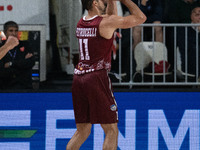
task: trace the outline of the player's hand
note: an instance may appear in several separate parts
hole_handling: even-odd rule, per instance
[[[33,54],[32,53],[28,53],[27,55],[26,53],[25,59],[27,59],[33,56]]]
[[[4,68],[9,68],[10,67],[10,63],[8,62],[4,64]]]
[[[9,36],[5,44],[6,45],[8,46],[10,50],[17,46],[19,44],[19,40],[17,38],[13,36]]]

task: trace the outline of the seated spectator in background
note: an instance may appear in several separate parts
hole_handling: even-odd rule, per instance
[[[164,15],[164,23],[191,23],[191,12],[193,8],[199,5],[199,0],[165,0]],[[175,41],[174,36],[175,32],[174,31],[174,27],[167,27],[166,30],[166,44],[168,51],[168,60],[171,65],[170,70],[171,71],[172,71],[176,70],[176,66],[174,64],[174,51],[176,51],[176,49],[174,46],[175,43],[173,42]]]
[[[35,62],[31,49],[26,41],[19,41],[19,45],[15,47],[6,54],[0,61],[0,88],[3,89],[7,89],[5,88],[12,89],[27,89],[32,88],[32,67],[34,66]],[[11,36],[18,37],[18,24],[12,21],[9,21],[4,24],[4,32],[7,38],[8,39],[10,35]],[[2,46],[6,43],[6,41],[2,41],[1,47]]]
[[[177,3],[175,5],[177,6],[176,11],[176,13],[170,16],[174,17],[174,18],[173,22],[176,23],[190,23],[191,21],[191,17],[190,17],[192,9],[197,6],[198,6],[198,4],[196,0],[177,0]]]
[[[151,23],[158,24],[162,23],[162,17],[163,13],[162,2],[161,0],[133,0],[139,7],[147,17],[147,19],[145,23]],[[134,27],[133,32],[133,37],[134,41],[133,48],[140,42],[141,42],[141,27]],[[163,42],[163,34],[162,27],[160,26],[158,26],[154,28],[155,36],[155,41],[162,42]]]
[[[179,47],[181,58],[181,70],[186,73],[188,74],[197,75],[199,78],[200,70],[200,50],[199,52],[200,44],[200,37],[199,35],[200,29],[199,25],[198,27],[192,26],[194,27],[188,27],[187,30],[187,46],[185,49],[185,42],[186,44],[185,35],[186,37],[185,28],[183,27],[179,28],[177,32],[178,32],[177,36],[178,40],[177,46]],[[191,23],[194,24],[200,23],[200,7],[197,7],[193,9],[191,13]],[[196,68],[198,64],[198,74],[196,74]],[[198,46],[198,54],[197,56],[196,49]],[[197,59],[198,57],[198,63],[196,63]],[[185,69],[186,65],[188,67]],[[187,56],[185,53],[186,50]],[[186,59],[187,57],[187,61],[186,63]],[[198,42],[197,40],[198,38]]]

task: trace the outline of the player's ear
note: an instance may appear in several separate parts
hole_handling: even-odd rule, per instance
[[[98,0],[94,0],[93,3],[93,4],[97,5],[98,4]]]

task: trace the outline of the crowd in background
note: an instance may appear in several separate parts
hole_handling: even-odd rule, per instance
[[[200,23],[200,0],[131,0],[136,4],[139,6],[139,7],[147,17],[147,21],[144,23],[161,24],[166,23],[164,24],[196,23]],[[5,57],[5,58],[0,61],[1,83],[0,89],[11,88],[32,88],[31,77],[31,69],[34,64],[33,55],[32,57],[31,47],[27,45],[27,43],[20,42],[19,46],[10,51]],[[196,71],[197,71],[195,62],[200,61],[200,59],[196,59],[196,45],[200,45],[196,43],[196,32],[192,28],[188,28],[188,32],[187,37],[188,37],[187,46],[188,51],[187,53],[188,57],[187,62],[184,61],[186,57],[185,52],[185,38],[186,36],[184,28],[177,29],[177,43],[176,43],[179,48],[181,54],[182,64],[182,71],[192,74],[196,75]],[[127,75],[122,79],[125,81],[130,81],[130,39],[132,39],[133,45],[133,53],[134,55],[134,50],[137,44],[141,42],[142,27],[134,27],[132,31],[132,37],[130,37],[130,29],[121,29],[121,35],[117,38],[121,37],[121,47],[122,51],[121,56],[122,62],[121,66],[122,70],[121,71]],[[154,40],[158,42],[162,42],[166,45],[168,54],[168,60],[170,64],[169,72],[175,70],[174,65],[174,50],[174,28],[166,28],[165,41],[164,41],[163,37],[163,28],[160,26],[155,26],[155,36],[152,40],[152,33],[151,28],[144,28],[144,34],[143,41],[150,41]],[[119,64],[118,59],[119,55],[117,53],[116,59],[113,59],[111,72],[119,72]],[[121,8],[119,11],[121,15],[125,16],[129,13],[128,9],[119,2]],[[136,63],[134,58],[133,60],[133,75],[136,71]],[[16,26],[16,34],[17,36],[18,26]],[[17,55],[22,53],[22,57]],[[197,69],[199,73],[200,72],[200,68]],[[200,67],[200,63],[199,62],[198,68]],[[194,12],[194,10],[197,6],[197,8]],[[4,43],[0,44],[3,45]]]
[[[0,61],[0,90],[5,89],[32,89],[32,68],[35,64],[35,60],[30,46],[28,41],[23,41],[19,40],[19,44],[13,48],[10,49]],[[1,47],[4,45],[9,37],[14,37],[19,39],[18,34],[19,27],[17,23],[13,21],[9,21],[4,24],[4,31],[6,38],[1,41],[0,46]]]
[[[175,24],[188,23],[186,24],[195,23],[200,23],[200,20],[197,16],[200,12],[193,13],[193,16],[196,15],[196,21],[192,20],[192,10],[197,7],[200,7],[200,0],[131,0],[137,4],[147,17],[147,21],[144,23],[163,24],[161,23],[168,24]],[[144,31],[143,40],[146,41],[151,41],[153,40],[159,42],[164,42],[167,48],[168,56],[168,61],[171,65],[170,66],[169,71],[173,71],[177,68],[174,68],[174,41],[177,41],[176,45],[179,46],[180,51],[181,55],[182,65],[182,71],[186,71],[187,73],[196,75],[196,66],[194,62],[196,62],[195,56],[196,54],[193,50],[196,50],[196,43],[193,41],[196,40],[195,35],[195,31],[194,34],[189,36],[188,43],[190,43],[188,47],[188,57],[191,57],[187,63],[188,69],[185,69],[185,49],[184,45],[185,41],[184,42],[185,37],[183,29],[178,29],[177,33],[180,34],[176,40],[174,38],[174,28],[166,28],[165,35],[165,41],[163,41],[163,28],[160,26],[155,26],[154,29],[155,34],[152,40],[152,29],[145,27],[143,33]],[[127,74],[125,81],[129,81],[130,77],[129,75],[130,71],[129,67],[130,63],[129,54],[130,56],[130,30],[126,29],[127,30],[122,30],[122,52],[121,56],[122,60],[122,72]],[[139,42],[141,42],[141,27],[136,27],[131,31],[133,31],[132,35],[133,43],[133,55],[134,53],[134,49]],[[112,72],[118,72],[118,62],[115,60],[113,60],[113,65]],[[128,12],[127,8],[122,5],[121,6],[123,14],[125,16]],[[136,63],[134,59],[133,66],[133,74],[135,71]],[[193,63],[189,63],[193,60]],[[199,65],[200,67],[200,62]],[[198,75],[199,77],[199,72]]]

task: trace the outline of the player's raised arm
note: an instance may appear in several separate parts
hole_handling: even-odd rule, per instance
[[[146,16],[144,14],[136,4],[130,0],[120,0],[129,10],[130,11],[130,15],[125,17],[122,17],[114,15],[109,16],[109,18],[105,21],[109,24],[106,24],[107,27],[107,25],[113,28],[130,28],[141,24],[145,22],[146,20]],[[111,1],[112,1],[112,0],[108,0]],[[113,0],[114,1],[116,0]]]
[[[113,22],[112,26],[114,26],[116,28],[130,28],[141,24],[145,22],[146,20],[146,16],[144,14],[136,4],[130,0],[120,0],[129,10],[130,11],[130,15],[125,17],[119,17],[121,16],[113,17]]]
[[[105,38],[108,39],[110,39],[112,36],[114,32],[117,28],[121,28],[124,29],[133,27],[141,24],[145,22],[146,21],[146,17],[136,4],[130,0],[120,0],[129,10],[130,11],[130,15],[125,17],[123,17],[115,15],[109,15],[105,16],[101,23],[100,24],[100,35]],[[111,1],[117,1],[115,0],[108,0],[108,1],[111,5]]]
[[[105,0],[107,3],[106,14],[109,15],[118,15],[117,8],[117,6],[116,1],[110,0]]]

